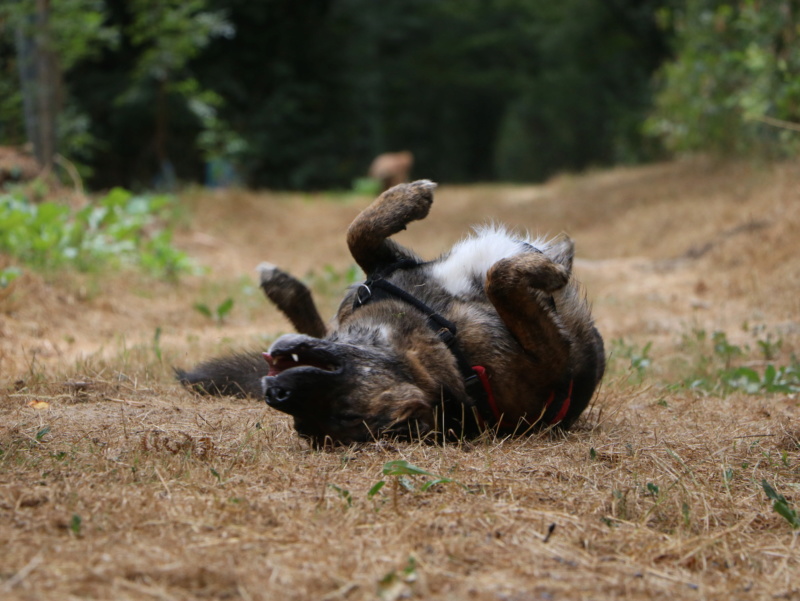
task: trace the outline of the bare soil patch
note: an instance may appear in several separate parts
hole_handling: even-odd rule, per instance
[[[591,409],[573,431],[505,441],[487,438],[457,446],[388,442],[326,452],[312,450],[294,434],[288,419],[253,401],[196,398],[172,382],[171,369],[228,349],[261,349],[290,325],[263,300],[255,284],[255,266],[265,259],[308,279],[330,316],[351,268],[343,231],[369,198],[225,191],[183,194],[190,218],[177,235],[179,245],[209,271],[172,284],[133,274],[25,274],[0,296],[0,599],[498,599],[800,599],[800,541],[788,522],[774,511],[760,484],[766,480],[785,496],[790,507],[800,508],[800,402],[795,394],[709,391],[680,383],[706,366],[713,331],[724,332],[729,343],[750,349],[749,366],[790,365],[800,343],[800,164],[734,164],[697,160],[560,177],[542,186],[441,186],[428,220],[414,224],[398,238],[430,258],[463,236],[470,224],[497,221],[543,234],[566,231],[577,241],[577,275],[584,282],[610,353],[610,371]],[[422,490],[426,477],[383,475],[386,462],[402,460],[453,481]],[[213,308],[230,296],[235,307],[221,324],[192,309],[199,301]],[[768,339],[773,357],[759,360],[758,345]],[[647,349],[647,363],[630,364]]]

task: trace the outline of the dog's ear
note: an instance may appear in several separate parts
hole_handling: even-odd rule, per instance
[[[552,261],[565,267],[571,272],[572,268],[575,249],[573,240],[564,234],[552,244],[545,253]]]
[[[381,394],[381,400],[385,407],[389,408],[389,414],[392,418],[392,422],[396,424],[407,423],[414,429],[418,428],[423,434],[433,428],[433,409],[429,400],[421,389],[411,384],[401,384],[390,389]]]

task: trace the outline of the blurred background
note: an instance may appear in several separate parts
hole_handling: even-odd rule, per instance
[[[283,189],[349,189],[358,185],[374,156],[387,151],[411,150],[415,158],[413,174],[448,183],[482,181],[537,182],[558,172],[658,160],[689,151],[780,158],[796,154],[800,116],[800,0],[390,0],[5,0],[0,8],[0,148],[33,154],[41,165],[77,172],[87,188],[171,188],[181,182]]]

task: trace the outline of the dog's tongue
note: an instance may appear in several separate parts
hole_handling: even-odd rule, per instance
[[[322,363],[312,360],[301,360],[301,356],[297,354],[292,354],[287,357],[282,354],[278,356],[274,356],[267,352],[261,353],[269,366],[268,376],[276,376],[290,368],[305,366],[313,366],[322,367]]]
[[[274,358],[267,352],[263,352],[262,354],[265,360],[269,364],[269,369],[268,376],[274,376],[281,372],[276,366]]]

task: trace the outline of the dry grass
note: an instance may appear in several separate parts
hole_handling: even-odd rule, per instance
[[[321,278],[326,263],[339,273],[350,264],[343,242],[344,227],[366,202],[242,193],[189,198],[195,217],[180,242],[213,271],[203,278],[188,278],[178,287],[134,277],[25,276],[0,303],[0,580],[2,599],[498,599],[800,599],[800,542],[787,521],[774,512],[760,485],[765,479],[800,508],[800,408],[796,396],[710,393],[674,384],[696,372],[712,350],[687,342],[696,330],[724,330],[732,342],[744,346],[770,335],[783,341],[773,361],[786,366],[799,347],[800,169],[792,164],[764,167],[696,162],[564,177],[541,187],[491,186],[441,189],[431,217],[402,235],[428,257],[461,236],[468,222],[493,219],[553,233],[566,229],[576,238],[580,257],[577,268],[591,295],[601,330],[617,353],[595,403],[573,432],[512,440],[482,439],[462,446],[389,442],[326,452],[313,451],[295,436],[287,419],[256,402],[196,398],[170,382],[169,364],[191,362],[228,346],[258,345],[289,327],[240,282],[261,259],[277,262],[331,290],[342,283]],[[219,302],[227,294],[238,301],[228,323],[217,326],[190,309],[193,301]],[[453,481],[422,490],[426,476],[384,476],[386,462],[402,460]],[[650,344],[653,364],[640,372],[619,353]]]

